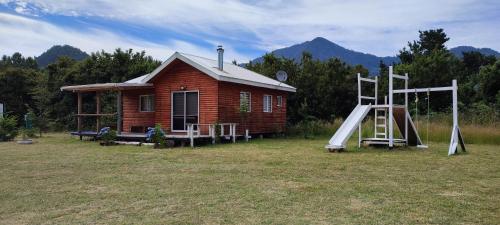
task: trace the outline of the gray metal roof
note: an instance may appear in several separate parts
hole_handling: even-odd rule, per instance
[[[254,86],[291,92],[295,92],[296,88],[286,84],[244,68],[240,66],[230,63],[224,62],[223,70],[219,70],[217,60],[210,59],[202,57],[184,53],[175,52],[173,55],[152,72],[150,74],[144,75],[144,77],[141,81],[141,83],[147,83],[162,71],[162,70],[176,59],[178,59],[196,68],[217,80]],[[139,78],[135,78],[126,82],[137,82]]]

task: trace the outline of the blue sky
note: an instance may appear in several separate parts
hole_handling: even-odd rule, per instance
[[[172,0],[152,0],[148,1],[134,0],[87,0],[34,0],[0,0],[0,54],[11,54],[17,51],[29,56],[37,56],[54,44],[69,44],[88,52],[93,52],[101,50],[112,51],[117,48],[144,50],[155,58],[163,60],[176,51],[184,52],[214,58],[216,45],[223,44],[227,61],[235,59],[239,62],[245,62],[275,49],[306,41],[321,36],[350,49],[382,56],[395,55],[408,41],[416,39],[420,30],[443,28],[451,39],[448,43],[448,47],[467,45],[478,47],[489,47],[500,51],[500,0],[476,1],[472,0],[392,1],[383,1],[361,0],[356,1],[316,0],[223,1],[213,0],[182,1]]]

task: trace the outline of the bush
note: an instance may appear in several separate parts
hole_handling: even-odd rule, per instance
[[[100,138],[101,138],[101,143],[103,143],[105,145],[109,145],[113,144],[117,137],[116,131],[112,130],[110,130],[108,131],[103,133]]]
[[[2,118],[0,118],[0,141],[8,141],[13,139],[17,136],[18,132],[17,123],[17,118],[13,116],[6,116],[6,115]]]
[[[164,135],[164,133],[159,124],[157,124],[154,129],[154,132],[152,136],[151,140],[154,144],[154,148],[162,148],[166,147],[166,141]]]

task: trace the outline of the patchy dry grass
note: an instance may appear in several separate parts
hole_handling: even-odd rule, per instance
[[[358,150],[352,149],[344,153],[327,153],[323,148],[327,140],[278,139],[254,140],[248,143],[226,144],[192,149],[154,150],[148,147],[117,146],[103,147],[91,142],[81,142],[61,134],[53,134],[46,138],[39,139],[37,144],[28,146],[11,143],[0,143],[0,221],[4,224],[54,224],[97,224],[101,223],[122,224],[132,223],[149,224],[175,223],[180,224],[235,224],[311,224],[500,224],[500,147],[492,145],[469,145],[469,153],[447,158],[447,145],[431,143],[432,148],[426,150],[410,149],[398,149],[394,151],[373,148]]]

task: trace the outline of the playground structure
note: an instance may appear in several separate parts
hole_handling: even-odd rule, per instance
[[[458,111],[457,80],[452,80],[452,86],[442,87],[418,88],[408,89],[408,83],[409,77],[407,73],[403,75],[394,74],[392,65],[389,69],[388,96],[385,96],[383,105],[378,103],[378,77],[372,78],[363,78],[358,72],[358,104],[338,129],[325,147],[331,151],[339,149],[345,149],[348,140],[358,127],[358,148],[364,143],[370,145],[387,145],[391,150],[395,145],[402,146],[415,146],[421,148],[427,148],[428,146],[423,144],[416,127],[408,110],[408,97],[409,93],[415,93],[418,102],[417,94],[423,92],[427,93],[427,100],[429,101],[430,92],[435,92],[452,91],[453,126],[450,143],[448,151],[448,155],[456,154],[458,150],[458,144],[465,151],[465,147],[458,123]],[[374,110],[374,136],[369,138],[368,137],[362,138],[362,122],[372,109]],[[362,81],[374,84],[374,96],[364,96],[362,93]],[[396,94],[404,94],[404,105],[399,105],[394,104],[394,98]],[[394,79],[404,80],[404,89],[394,89]],[[403,138],[394,138],[394,121],[400,132]],[[363,104],[363,100],[368,100],[372,102],[368,104]]]

